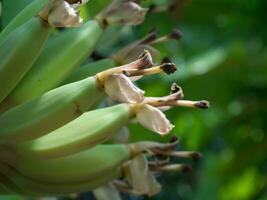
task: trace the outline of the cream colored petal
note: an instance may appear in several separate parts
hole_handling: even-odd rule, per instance
[[[110,183],[107,184],[93,190],[93,193],[96,199],[99,200],[121,200],[120,194],[118,190]]]
[[[56,4],[55,6],[54,4],[54,9],[51,9],[51,10],[48,15],[48,21],[51,26],[59,27],[78,26],[82,23],[83,20],[82,19],[71,6],[70,4],[63,0],[58,0]]]
[[[107,95],[114,100],[117,101],[125,103],[139,103],[143,101],[144,99],[144,91],[141,90],[133,84],[129,78],[122,74],[113,74],[106,80],[104,85]]]
[[[113,1],[114,2],[104,10],[98,15],[97,14],[96,19],[100,21],[101,24],[104,20],[105,22],[104,26],[107,25],[118,24],[137,25],[143,22],[148,9],[142,8],[141,6],[134,2],[130,1]]]
[[[139,109],[136,115],[138,122],[143,126],[148,129],[157,133],[161,135],[165,135],[169,133],[172,129],[174,127],[162,112],[158,109],[152,106],[144,104],[140,109]]]

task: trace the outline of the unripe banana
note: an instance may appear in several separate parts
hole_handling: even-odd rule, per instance
[[[25,141],[39,137],[64,125],[79,116],[84,112],[88,111],[90,107],[100,100],[104,93],[103,89],[101,89],[95,77],[91,77],[81,81],[62,86],[46,93],[14,108],[0,115],[0,138],[5,141],[12,142],[18,142]]]
[[[35,0],[27,6],[17,15],[15,17],[4,29],[1,33],[0,36],[0,42],[10,33],[17,28],[29,20],[36,15],[41,8],[47,4],[49,0]]]
[[[30,68],[36,59],[39,55],[51,31],[51,27],[47,23],[43,21],[39,18],[34,17],[22,26],[10,33],[5,39],[1,41],[0,46],[0,101],[1,103],[4,99],[11,91],[23,77]]]
[[[7,164],[26,177],[29,177],[34,180],[51,183],[67,183],[78,182],[95,179],[103,174],[106,174],[112,171],[116,168],[120,166],[126,161],[131,159],[135,155],[142,152],[138,150],[134,151],[127,145],[118,145],[98,145],[95,147],[67,156],[62,157],[60,158],[44,160],[38,159],[29,159],[19,155],[16,156],[16,162],[5,161],[5,157],[1,156],[1,162]]]
[[[102,142],[108,139],[115,132],[127,123],[132,115],[131,107],[127,104],[121,104],[114,106],[110,107],[86,112],[76,119],[54,131],[37,139],[22,143],[18,143],[16,146],[18,153],[26,157],[37,158],[54,158],[72,154],[86,149]]]
[[[87,77],[92,76],[100,72],[116,66],[116,64],[112,59],[108,58],[106,58],[98,61],[86,64],[74,70],[66,80],[63,81],[63,84],[66,84],[81,80]]]
[[[58,27],[73,26],[79,24],[81,19],[79,17],[75,12],[75,11],[69,4],[64,1],[56,1],[50,0],[48,4],[39,12],[37,17],[30,18],[30,20],[13,31],[0,42],[0,86],[1,84],[0,93],[0,103],[4,100],[7,95],[15,88],[18,83],[24,76],[38,57],[53,27]]]
[[[102,34],[104,28],[110,25],[117,24],[123,24],[136,25],[141,23],[144,19],[147,9],[143,9],[137,4],[133,2],[114,1],[93,20],[89,21],[80,28],[66,31],[62,33],[60,37],[57,37],[48,44],[39,58],[27,75],[15,89],[10,96],[11,101],[19,104],[33,97],[38,96],[49,90],[53,89],[63,81],[70,73],[74,68],[79,66],[90,54],[93,50],[98,40]]]
[[[150,54],[147,52],[144,56],[129,64],[117,67],[101,72],[96,75],[77,82],[65,85],[50,91],[40,96],[26,102],[0,115],[0,139],[9,143],[21,142],[37,138],[58,128],[76,118],[84,112],[88,111],[92,106],[96,105],[103,96],[106,93],[112,97],[113,93],[119,94],[126,98],[122,99],[115,99],[115,100],[128,103],[134,101],[130,98],[134,98],[135,89],[130,87],[132,83],[130,81],[126,83],[110,83],[110,80],[119,80],[122,75],[112,75],[115,73],[120,73],[126,69],[130,68],[132,69],[151,65]],[[115,92],[110,91],[110,88],[114,88]],[[138,101],[143,101],[141,97]],[[128,93],[129,98],[126,99]]]
[[[121,169],[117,168],[107,174],[103,174],[102,176],[97,178],[93,180],[79,182],[73,183],[66,183],[54,184],[37,181],[31,179],[20,174],[13,169],[9,167],[2,164],[0,164],[0,174],[4,175],[7,179],[20,189],[21,193],[25,195],[25,193],[29,195],[39,196],[64,195],[80,192],[85,192],[91,190],[92,190],[115,179],[119,177],[121,173]],[[7,187],[8,189],[8,185],[4,185]],[[15,192],[19,192],[19,189],[18,191]]]
[[[70,30],[65,31],[55,38],[50,41],[45,47],[41,55],[34,64],[31,69],[19,84],[12,92],[9,96],[9,101],[10,101],[16,104],[19,104],[33,97],[39,96],[45,92],[56,87],[58,85],[65,79],[74,68],[80,65],[93,50],[95,46],[103,31],[96,20],[91,20],[86,23],[82,26],[78,28],[74,28]]]

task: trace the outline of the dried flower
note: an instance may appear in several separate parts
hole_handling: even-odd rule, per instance
[[[169,133],[172,129],[174,127],[162,112],[158,109],[150,105],[145,104],[141,106],[140,107],[136,114],[137,119],[140,124],[146,128],[161,135],[165,135]]]
[[[56,27],[58,27],[79,26],[84,21],[80,17],[77,11],[78,8],[83,4],[87,2],[88,1],[83,1],[80,3],[69,4],[67,1],[61,0],[50,0],[48,4],[39,12],[39,16],[44,20],[48,22],[51,26]]]
[[[122,74],[114,74],[110,76],[109,76],[105,82],[104,86],[105,90],[109,97],[110,97],[114,100],[121,102],[128,103],[139,103],[143,101],[144,99],[144,91],[140,90],[139,88],[135,86],[129,78]]]

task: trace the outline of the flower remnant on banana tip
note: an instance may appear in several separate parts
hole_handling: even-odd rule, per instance
[[[111,57],[116,63],[121,65],[122,64],[128,63],[134,60],[144,49],[149,50],[154,60],[157,60],[160,56],[160,52],[155,48],[152,45],[169,41],[175,39],[175,40],[179,40],[182,36],[182,35],[181,31],[175,29],[166,35],[159,37],[157,37],[158,33],[154,30],[150,32],[144,37],[134,42],[133,42],[121,49],[117,52],[111,55]]]
[[[135,71],[141,70],[145,68],[148,68],[154,65],[153,62],[150,52],[145,50],[139,57],[138,59],[130,63],[120,66],[106,70],[97,74],[96,76],[100,84],[104,87],[105,83],[105,82],[110,75],[117,73],[122,73],[126,71],[133,70],[137,70]]]
[[[97,19],[103,28],[113,24],[136,25],[140,24],[144,21],[146,13],[147,13],[148,9],[144,8],[141,7],[138,3],[138,2],[126,0],[114,0],[110,5],[96,16],[96,21]]]
[[[138,103],[143,101],[144,99],[144,91],[135,86],[130,79],[123,74],[113,74],[106,80],[105,85],[105,90],[109,97],[110,97],[115,100],[120,102],[133,103]]]
[[[164,111],[169,109],[175,106],[183,106],[187,107],[200,108],[204,109],[209,107],[209,101],[196,101],[180,100],[184,97],[182,89],[174,82],[171,87],[171,94],[167,96],[159,97],[146,97],[142,103],[132,105],[132,109],[136,116],[137,121],[144,127],[148,129],[161,135],[165,135],[169,133],[172,129],[174,127],[166,117],[163,112]]]
[[[78,11],[79,7],[88,1],[77,1],[72,4],[64,0],[50,0],[49,2],[38,14],[41,19],[47,22],[50,26],[55,27],[73,27],[81,25],[83,21],[81,17],[79,16]]]

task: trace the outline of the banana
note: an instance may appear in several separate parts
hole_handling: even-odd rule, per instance
[[[59,158],[45,160],[39,159],[30,159],[20,155],[20,153],[9,150],[9,154],[5,154],[15,158],[12,160],[7,160],[3,153],[1,156],[1,163],[12,168],[22,175],[30,178],[33,180],[49,183],[72,183],[95,179],[101,175],[106,174],[119,167],[124,163],[141,154],[146,151],[158,148],[167,149],[175,145],[176,143],[163,144],[159,143],[143,142],[137,142],[139,143],[127,144],[118,144],[110,145],[106,144],[98,145],[92,148],[73,154]],[[160,154],[164,153],[164,150],[160,150]]]
[[[4,175],[9,182],[6,186],[5,182],[2,183],[8,188],[16,190],[17,193],[32,196],[40,196],[65,195],[73,193],[81,192],[85,192],[94,189],[115,179],[119,177],[121,173],[121,169],[117,168],[107,174],[103,174],[102,176],[97,178],[93,180],[79,182],[73,183],[66,183],[54,184],[37,181],[31,179],[20,174],[13,169],[0,163],[0,174]],[[10,181],[12,184],[11,186]]]
[[[5,141],[10,142],[20,142],[25,141],[39,137],[69,122],[77,117],[87,110],[104,96],[104,91],[99,86],[94,76],[81,81],[62,86],[46,93],[14,108],[0,115],[0,138]]]
[[[0,44],[0,86],[1,84],[0,93],[0,102],[2,102],[5,98],[24,76],[39,55],[51,31],[51,27],[47,23],[43,21],[39,18],[34,17],[22,26],[15,30],[6,37]],[[32,41],[34,37],[34,42]]]
[[[16,86],[24,76],[38,57],[39,56],[48,37],[54,27],[61,26],[77,25],[79,22],[74,21],[80,19],[78,16],[73,14],[74,10],[66,2],[62,0],[60,1],[50,0],[48,4],[39,12],[37,17],[30,18],[30,20],[13,31],[0,42],[0,86],[1,84],[0,93],[0,104]],[[64,14],[64,17],[58,16]]]
[[[70,82],[78,81],[86,77],[115,66],[116,65],[124,65],[128,63],[133,61],[144,49],[149,50],[152,56],[153,60],[158,60],[160,53],[157,49],[150,45],[152,45],[170,40],[171,39],[179,39],[181,34],[178,35],[177,30],[173,30],[170,34],[157,38],[157,33],[154,31],[150,33],[144,37],[138,40],[127,45],[121,49],[117,52],[113,54],[108,58],[102,59],[92,63],[86,64],[74,70],[67,79],[63,81],[63,84],[72,83]]]
[[[37,158],[54,158],[63,156],[78,152],[94,146],[99,143],[103,142],[109,138],[115,132],[127,123],[132,116],[133,115],[132,110],[130,105],[126,104],[120,104],[118,105],[101,109],[90,111],[83,114],[81,116],[67,124],[37,139],[22,143],[15,144],[17,151],[22,155],[26,157]]]
[[[0,139],[9,142],[20,142],[25,141],[39,137],[54,130],[76,118],[84,112],[88,111],[91,107],[100,101],[104,97],[105,91],[110,87],[108,81],[101,82],[98,78],[108,73],[104,77],[109,76],[116,72],[120,73],[129,66],[136,67],[142,67],[151,65],[150,55],[147,51],[141,58],[127,65],[114,68],[101,72],[98,74],[80,81],[65,85],[50,91],[42,95],[17,106],[10,110],[0,115]],[[117,94],[120,88],[116,88],[116,92]]]
[[[40,95],[47,91],[52,89],[59,85],[71,72],[74,68],[79,66],[91,53],[94,49],[98,40],[107,26],[115,24],[139,24],[143,21],[146,10],[143,10],[140,6],[133,2],[115,1],[98,15],[94,20],[90,20],[81,27],[80,28],[64,31],[59,37],[55,37],[44,49],[44,50],[29,72],[20,83],[12,92],[9,96],[10,101],[15,102],[17,105],[29,99]],[[121,12],[126,10],[130,11],[129,15],[121,16]],[[126,20],[123,19],[127,16]]]
[[[47,4],[49,0],[34,0],[34,1],[24,8],[19,14],[15,16],[12,20],[3,30],[0,35],[0,42],[10,33],[17,28],[29,20],[37,14],[42,8],[43,7]]]
[[[130,160],[133,156],[133,154],[137,154],[137,152],[133,153],[128,145],[98,145],[95,147],[67,156],[59,158],[53,159],[44,160],[36,159],[29,159],[18,156],[17,163],[11,164],[18,172],[27,177],[31,177],[32,179],[50,183],[63,183],[78,182],[95,179],[103,174],[107,174],[124,163],[125,161]]]
[[[65,78],[72,70],[74,68],[80,65],[93,50],[95,46],[98,39],[103,31],[97,22],[93,20],[86,22],[83,26],[78,28],[74,28],[66,31],[52,40],[44,49],[40,56],[34,64],[31,69],[19,84],[12,92],[9,96],[8,100],[13,102],[19,104],[33,97],[39,96],[45,92],[52,89],[65,79]]]
[[[100,72],[116,66],[116,64],[112,59],[108,58],[104,59],[102,59],[98,61],[86,64],[74,70],[66,80],[64,80],[62,84],[66,84],[81,80],[85,78],[96,74]]]

